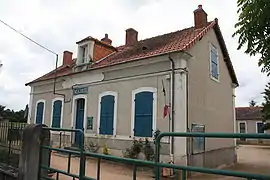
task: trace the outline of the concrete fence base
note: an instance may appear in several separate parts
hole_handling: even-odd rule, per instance
[[[48,173],[47,172],[46,170],[39,170],[39,163],[41,162],[43,165],[48,166],[49,164],[49,160],[50,160],[48,151],[44,151],[40,152],[40,146],[42,145],[49,146],[50,144],[50,132],[47,130],[42,129],[42,127],[47,127],[44,125],[30,124],[25,128],[23,132],[22,143],[22,150],[20,158],[19,167],[18,180],[37,180],[39,173],[42,177],[46,177]]]

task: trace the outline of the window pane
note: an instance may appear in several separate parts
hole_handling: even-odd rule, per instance
[[[216,50],[212,48],[211,51],[211,61],[216,63],[217,65],[218,59],[218,58]]]
[[[239,124],[240,128],[240,133],[246,133],[245,130],[245,123],[241,123]]]
[[[218,68],[217,64],[216,64],[212,62],[211,64],[211,68],[212,72],[211,73],[214,78],[218,79]]]

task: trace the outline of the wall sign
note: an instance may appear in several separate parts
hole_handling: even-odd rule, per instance
[[[92,117],[87,117],[87,129],[92,130],[93,130],[93,117],[91,116]]]
[[[88,94],[88,87],[77,87],[79,88],[74,88],[73,91],[73,95],[86,94]]]
[[[205,151],[205,138],[203,137],[193,137],[192,140],[192,153],[194,154],[201,153]],[[205,126],[203,125],[196,124],[192,124],[191,131],[194,132],[204,133],[205,131]]]

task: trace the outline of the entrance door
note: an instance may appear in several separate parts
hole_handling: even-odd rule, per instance
[[[76,116],[75,129],[79,129],[83,130],[84,126],[84,119],[85,103],[85,99],[81,98],[79,99],[77,99],[76,104]],[[77,132],[75,134],[75,144],[79,145],[81,142],[81,134]]]

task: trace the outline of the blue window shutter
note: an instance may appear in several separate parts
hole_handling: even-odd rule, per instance
[[[135,95],[135,108],[134,127],[134,135],[140,137],[152,137],[152,133],[153,117],[153,93],[151,92],[140,92]]]
[[[218,70],[218,57],[217,50],[216,48],[211,46],[211,52],[210,50],[211,54],[210,52],[211,56],[210,54],[211,62],[211,73],[212,77],[215,77],[213,78],[218,79],[219,74],[217,73],[219,73]]]
[[[37,104],[36,115],[36,124],[42,124],[43,119],[44,107],[44,102],[40,102]]]
[[[101,98],[100,107],[101,105],[100,118],[100,134],[113,135],[114,115],[114,105],[115,97],[111,95],[106,95]]]
[[[60,100],[58,100],[54,102],[53,107],[52,127],[56,128],[60,128],[62,108],[62,101]]]

